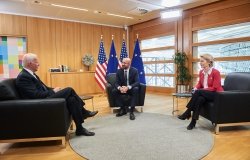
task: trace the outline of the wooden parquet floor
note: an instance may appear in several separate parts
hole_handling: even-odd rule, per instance
[[[62,148],[59,141],[45,141],[43,142],[36,142],[14,143],[4,143],[0,144],[0,160],[65,160],[83,160],[86,159],[78,155],[72,150],[67,140],[66,148]],[[215,144],[212,150],[208,155],[203,158],[203,160],[220,160],[224,159],[229,160],[250,160],[250,127],[248,126],[226,127],[222,129],[219,135],[215,135],[213,132],[213,127],[210,122],[204,119],[200,119],[198,123],[207,127],[213,134],[215,138]],[[172,96],[160,94],[147,94],[146,97],[144,109],[144,112],[159,113],[168,115],[172,115],[172,107],[173,101]],[[94,95],[94,106],[95,110],[99,110],[99,114],[96,116],[101,116],[107,114],[111,114],[110,109],[108,106],[107,97],[104,95]],[[179,103],[180,114],[185,109],[186,99],[181,99]],[[90,110],[92,109],[91,100],[86,102],[86,108]]]

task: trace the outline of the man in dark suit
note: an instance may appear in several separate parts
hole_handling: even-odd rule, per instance
[[[16,86],[22,98],[28,99],[51,98],[64,98],[66,99],[67,107],[76,125],[76,133],[74,133],[78,136],[82,135],[89,136],[93,136],[96,134],[93,132],[91,132],[86,129],[82,127],[82,124],[86,118],[94,116],[99,112],[97,111],[92,112],[87,110],[83,107],[85,104],[72,88],[68,87],[68,88],[61,89],[60,87],[52,88],[46,86],[39,78],[35,73],[38,70],[39,64],[38,60],[37,55],[30,53],[23,55],[23,69],[19,74],[16,80]]]
[[[116,88],[117,89],[113,90],[113,94],[116,98],[117,103],[120,108],[119,113],[116,114],[117,118],[118,117],[125,115],[127,113],[127,109],[124,103],[123,102],[122,95],[127,94],[131,96],[131,102],[130,107],[131,105],[130,114],[130,120],[134,120],[135,118],[134,111],[139,91],[139,79],[138,72],[136,68],[130,67],[131,63],[131,62],[130,58],[124,58],[122,64],[122,68],[117,71],[116,76],[116,82],[115,84]]]

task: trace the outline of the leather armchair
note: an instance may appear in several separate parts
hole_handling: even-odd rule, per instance
[[[116,103],[116,102],[112,94],[112,90],[115,89],[116,75],[116,73],[112,73],[108,75],[107,76],[106,81],[107,79],[106,90],[107,96],[109,104],[110,108],[119,107]],[[136,105],[137,106],[141,106],[141,112],[143,111],[142,106],[144,106],[145,95],[146,91],[146,85],[141,83],[140,84],[138,98]],[[129,95],[125,95],[123,97],[124,101],[128,107],[129,105],[130,107],[130,97]]]
[[[72,120],[70,115],[67,109],[65,99],[61,98],[41,99],[21,99],[16,89],[15,84],[15,79],[8,79],[0,82],[0,90],[1,88],[0,99],[0,142],[4,143],[9,142],[21,142],[30,141],[53,140],[62,140],[63,147],[65,145],[65,139]]]
[[[226,76],[224,83],[224,90],[225,91],[216,93],[215,99],[214,102],[211,102],[205,103],[205,105],[201,108],[200,115],[211,121],[211,122],[215,124],[215,133],[219,134],[219,127],[226,126],[242,125],[246,124],[250,124],[250,73],[246,73],[234,72],[236,73],[231,73]]]

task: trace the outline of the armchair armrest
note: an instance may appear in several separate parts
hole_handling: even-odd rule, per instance
[[[112,98],[113,93],[112,95],[113,86],[109,83],[107,83],[106,86],[106,91],[108,100],[110,107],[115,107],[115,100],[113,96]]]
[[[65,99],[61,98],[55,98],[51,99],[43,99],[21,100],[14,100],[0,101],[0,139],[12,139],[46,137],[61,136],[65,136],[69,127],[71,120],[71,118],[68,112]]]
[[[215,113],[217,118],[215,123],[226,123],[245,122],[249,122],[250,120],[250,92],[248,91],[225,91],[223,92],[219,92],[216,94],[215,101]]]

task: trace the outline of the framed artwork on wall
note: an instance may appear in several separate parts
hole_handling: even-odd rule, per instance
[[[27,52],[27,44],[26,37],[22,37],[4,36],[0,36],[0,81],[4,79],[17,77],[18,74],[22,68],[22,59],[23,55]]]

